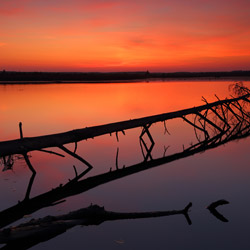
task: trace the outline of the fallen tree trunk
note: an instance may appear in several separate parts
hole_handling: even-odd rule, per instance
[[[231,141],[240,139],[248,137],[250,134],[250,126],[249,130],[242,134],[240,130],[236,135],[231,135],[231,137],[228,137],[221,141],[214,140],[219,136],[215,136],[214,139],[210,139],[210,141],[204,141],[204,143],[197,144],[197,147],[191,146],[183,151],[167,156],[161,158],[155,159],[148,161],[135,164],[127,167],[90,177],[83,180],[79,180],[78,176],[77,176],[64,185],[60,184],[57,188],[29,199],[26,199],[20,202],[15,205],[0,212],[0,228],[8,225],[23,217],[25,215],[34,213],[42,208],[52,206],[62,202],[68,197],[82,193],[109,182],[147,170],[157,167],[164,164],[168,163],[191,156],[206,150],[212,149]]]
[[[65,144],[76,142],[90,138],[94,138],[94,137],[135,128],[138,127],[143,127],[149,124],[160,122],[192,114],[196,114],[204,110],[209,109],[215,107],[219,105],[228,104],[242,100],[250,101],[246,98],[249,98],[250,94],[247,94],[236,98],[221,100],[215,102],[200,106],[183,110],[156,115],[135,119],[113,123],[98,126],[88,127],[82,129],[78,129],[62,133],[41,136],[35,137],[24,137],[20,139],[0,142],[0,157],[16,154],[25,154],[28,152],[41,149],[53,147],[59,147]]]

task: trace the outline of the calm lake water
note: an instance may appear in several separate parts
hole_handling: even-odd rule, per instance
[[[183,215],[170,216],[157,218],[129,220],[121,220],[106,222],[96,226],[77,226],[50,240],[36,245],[31,249],[127,249],[198,249],[206,250],[215,249],[250,249],[249,233],[250,229],[250,199],[247,192],[250,188],[249,150],[250,146],[250,138],[246,138],[182,159],[103,184],[80,194],[66,198],[66,202],[54,206],[41,209],[12,224],[16,225],[34,218],[67,213],[94,204],[104,206],[106,210],[118,212],[145,212],[183,209],[189,202],[193,203],[190,214],[192,225],[188,225]],[[134,83],[94,84],[59,84],[37,85],[0,85],[0,112],[1,116],[0,131],[0,141],[15,139],[19,138],[19,122],[23,123],[23,132],[26,137],[57,133],[79,128],[87,127],[174,111],[205,104],[201,100],[203,95],[209,102],[217,101],[215,94],[221,99],[229,96],[228,86],[236,81],[231,79],[222,81],[207,80],[203,81],[158,81]],[[118,164],[120,168],[130,166],[144,161],[139,142],[141,128],[124,131],[126,135],[119,133],[119,142],[114,134],[101,136],[79,143],[77,153],[95,167],[83,178],[116,170],[116,154],[119,147]],[[62,157],[41,152],[31,152],[30,159],[37,172],[31,192],[31,198],[67,182],[75,176],[73,164],[79,172],[87,168],[83,164],[70,156]],[[169,134],[165,132],[163,122],[153,124],[149,131],[156,142],[151,154],[154,159],[163,157],[164,149],[168,147],[166,155],[181,151],[196,141],[194,129],[180,119],[174,119],[166,123]],[[1,211],[16,204],[24,198],[31,173],[23,159],[17,159],[12,170],[1,172],[0,179],[0,207]],[[230,221],[226,223],[214,217],[206,208],[210,203],[221,199],[228,200],[230,204],[218,207],[218,211]],[[250,81],[244,81],[245,86],[250,87]],[[66,146],[73,150],[74,144]],[[58,149],[52,149],[57,152],[64,153]]]

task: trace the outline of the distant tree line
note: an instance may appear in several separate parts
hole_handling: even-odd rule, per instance
[[[150,73],[149,71],[135,72],[113,72],[105,73],[91,72],[87,73],[77,72],[26,72],[8,71],[4,70],[0,72],[0,81],[50,81],[54,82],[77,81],[103,81],[136,80],[152,78],[185,78],[208,77],[216,78],[225,77],[250,77],[250,71],[234,71],[212,72],[185,72],[163,73]]]

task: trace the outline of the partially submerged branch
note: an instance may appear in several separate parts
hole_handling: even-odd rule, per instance
[[[19,225],[14,227],[10,227],[2,230],[0,230],[0,244],[17,242],[21,243],[27,241],[33,241],[33,245],[37,244],[42,241],[49,239],[56,236],[77,225],[87,226],[92,225],[98,225],[106,221],[110,221],[130,219],[134,219],[151,218],[167,216],[178,215],[184,215],[187,220],[188,224],[191,225],[191,221],[188,212],[193,203],[189,203],[184,209],[180,210],[163,211],[151,212],[147,212],[121,213],[106,211],[104,208],[97,205],[92,205],[86,208],[81,209],[70,213],[58,216],[49,216],[39,219],[32,219],[31,221]]]
[[[228,222],[228,219],[224,217],[221,213],[218,212],[216,208],[219,206],[229,204],[229,202],[225,200],[218,200],[218,201],[211,203],[207,208],[210,212],[213,215],[219,220],[223,222]]]

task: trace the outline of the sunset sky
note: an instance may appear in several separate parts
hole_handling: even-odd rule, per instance
[[[232,70],[250,70],[250,0],[129,0],[9,0],[0,0],[0,70],[37,71],[138,71],[142,70],[171,72],[178,71],[209,71]]]

